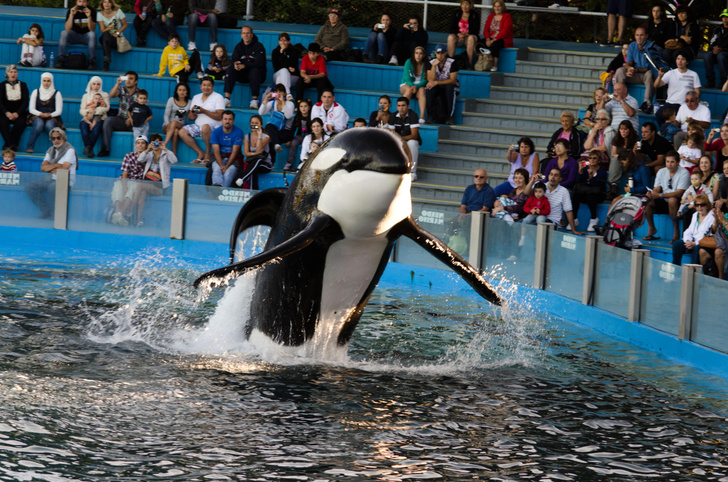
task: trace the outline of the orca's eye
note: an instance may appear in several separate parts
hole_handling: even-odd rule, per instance
[[[316,170],[323,170],[328,169],[334,165],[342,159],[346,153],[344,149],[336,147],[329,147],[320,152],[317,153],[310,168]]]

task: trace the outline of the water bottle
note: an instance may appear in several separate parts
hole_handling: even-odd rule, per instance
[[[53,52],[50,53],[49,68],[55,68],[55,57]]]

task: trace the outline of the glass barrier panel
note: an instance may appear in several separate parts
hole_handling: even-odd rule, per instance
[[[70,193],[69,202],[68,230],[148,236],[169,237],[171,222],[171,202],[172,186],[162,190],[162,182],[125,180],[120,178],[85,176],[77,176],[75,184]]]
[[[43,214],[40,207],[33,200],[29,191],[36,200],[40,199],[41,206],[46,203],[46,207],[52,213],[54,209],[55,186],[53,181],[48,180],[48,174],[40,172],[1,172],[0,177],[0,207],[0,225],[23,227],[53,228],[53,217],[39,218]]]
[[[643,291],[641,303],[641,314],[640,319],[642,323],[665,332],[677,335],[679,327],[679,321],[682,275],[681,267],[658,259],[645,258],[643,269]]]
[[[546,270],[546,283],[544,289],[581,302],[583,289],[584,265],[586,238],[561,231],[549,230]]]
[[[599,243],[597,250],[595,285],[594,305],[605,310],[625,318],[628,316],[629,294],[630,296],[631,251]]]
[[[185,234],[185,238],[191,240],[228,243],[230,239],[231,231],[235,220],[241,208],[257,191],[246,190],[228,187],[197,185],[189,184],[188,190]]]
[[[722,280],[699,273],[698,272],[693,301],[693,316],[692,341],[728,353],[728,325],[726,321],[726,309],[728,305],[728,281]]]
[[[420,246],[410,239],[405,237],[400,237],[396,242],[395,248],[396,250],[396,261],[399,263],[413,266],[417,266],[441,269],[449,269],[445,265],[427,252]]]
[[[537,226],[518,223],[510,223],[502,220],[491,218],[488,223],[488,227],[485,240],[486,244],[485,261],[486,271],[516,283],[527,286],[533,286],[535,262]]]

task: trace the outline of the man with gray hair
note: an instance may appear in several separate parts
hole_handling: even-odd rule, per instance
[[[656,69],[651,62],[660,61],[659,53],[653,42],[648,40],[645,28],[640,27],[635,30],[635,41],[629,44],[626,60],[626,64],[618,69],[615,74],[615,81],[619,82],[635,84],[644,84],[645,88],[644,102],[640,108],[644,113],[651,113],[651,104],[654,91],[654,80],[658,73]]]
[[[620,123],[624,120],[629,120],[633,125],[636,131],[639,131],[638,103],[636,99],[630,95],[624,82],[615,82],[613,92],[613,98],[605,105],[605,109],[611,114],[612,118],[611,127],[617,131]]]
[[[55,197],[57,170],[69,170],[69,188],[74,186],[78,161],[76,151],[67,140],[65,131],[58,127],[51,129],[49,136],[52,145],[46,153],[41,166],[41,171],[46,172],[47,176],[43,179],[39,179],[28,184],[25,189],[33,203],[37,205],[41,212],[40,219],[51,218]]]
[[[709,108],[699,103],[699,95],[694,89],[686,93],[685,98],[685,102],[678,111],[674,122],[676,126],[681,127],[682,132],[676,133],[673,138],[675,149],[678,150],[687,135],[688,124],[695,122],[701,125],[705,131],[710,127],[711,115]]]

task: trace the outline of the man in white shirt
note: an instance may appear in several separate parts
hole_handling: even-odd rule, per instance
[[[569,191],[559,184],[562,180],[562,176],[561,171],[557,168],[553,168],[548,174],[548,181],[545,195],[549,201],[550,207],[550,213],[547,217],[549,221],[553,222],[557,227],[561,227],[561,219],[565,213],[569,226],[569,228],[573,233],[578,235],[583,233],[576,231],[574,214]]]
[[[51,130],[49,135],[52,145],[46,153],[40,169],[48,174],[45,178],[30,182],[25,189],[33,203],[37,205],[41,212],[40,219],[51,218],[54,210],[57,170],[69,170],[69,187],[73,187],[76,177],[77,155],[75,150],[67,141],[66,133],[63,129],[56,127]]]
[[[660,239],[657,235],[657,230],[654,223],[654,214],[669,214],[673,221],[674,232],[671,244],[680,238],[678,211],[683,193],[690,185],[690,177],[687,170],[679,166],[679,153],[670,150],[665,157],[665,167],[658,171],[652,191],[648,191],[645,195],[649,200],[645,210],[645,215],[648,225],[648,234],[642,239],[647,241]]]
[[[699,94],[695,91],[688,91],[685,97],[685,104],[681,106],[677,113],[675,123],[681,127],[682,131],[674,135],[673,141],[676,151],[681,146],[687,134],[687,128],[689,123],[696,122],[702,126],[705,131],[710,128],[711,114],[709,108],[699,103]]]
[[[677,54],[676,61],[677,68],[666,72],[662,69],[659,71],[658,76],[654,83],[655,88],[659,88],[665,85],[668,86],[666,101],[655,114],[656,120],[660,128],[664,123],[664,118],[662,114],[663,109],[668,107],[674,109],[676,113],[685,103],[685,98],[688,92],[695,91],[700,98],[701,90],[701,83],[697,73],[687,68],[688,60],[683,54]]]
[[[614,130],[618,131],[620,123],[624,120],[629,120],[633,125],[636,131],[639,131],[638,101],[628,93],[626,85],[622,82],[615,82],[614,87],[613,100],[611,100],[605,105],[605,109],[612,115],[612,121],[611,125]]]
[[[213,130],[221,125],[222,114],[225,109],[225,99],[221,94],[214,92],[214,80],[207,75],[200,82],[201,93],[196,95],[192,99],[188,118],[195,124],[188,124],[179,130],[179,137],[184,143],[196,152],[197,158],[192,163],[206,163],[210,160],[212,153],[210,142],[210,137]],[[202,151],[193,138],[202,137],[205,144],[205,152]]]
[[[311,110],[311,119],[317,118],[321,119],[324,124],[324,130],[326,134],[331,135],[341,132],[348,127],[349,116],[344,107],[335,102],[335,96],[331,90],[326,90],[322,93],[320,102],[316,103]]]

